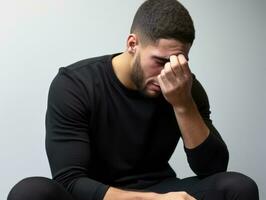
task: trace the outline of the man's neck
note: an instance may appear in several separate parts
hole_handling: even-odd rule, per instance
[[[117,56],[116,56],[112,59],[112,63],[113,69],[117,77],[124,86],[130,89],[135,89],[135,87],[132,81],[131,80],[130,76],[131,72],[132,58],[133,58],[131,55],[126,52],[125,52],[121,54]]]

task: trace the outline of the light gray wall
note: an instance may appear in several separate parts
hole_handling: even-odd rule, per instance
[[[33,176],[44,176],[51,177],[44,147],[45,132],[44,127],[44,121],[48,88],[59,67],[64,66],[84,58],[116,52],[124,50],[125,42],[132,18],[142,0],[128,1],[122,0],[108,1],[100,0],[96,1],[80,0],[57,1],[51,0],[29,0],[25,1],[13,0],[6,1],[0,0],[0,118],[0,161],[0,199],[5,199],[8,192],[13,185],[24,177]],[[190,64],[191,68],[208,92],[212,110],[212,119],[227,143],[231,154],[230,159],[229,170],[239,171],[248,175],[257,181],[261,192],[261,199],[266,198],[265,190],[266,188],[263,170],[266,166],[264,153],[266,149],[264,144],[266,125],[266,106],[265,81],[266,69],[263,60],[266,56],[265,49],[265,0],[251,0],[219,1],[205,0],[199,1],[183,0],[184,5],[189,9],[194,21],[197,32],[196,39],[190,55]],[[193,175],[187,165],[181,142],[172,158],[171,163],[179,176],[184,177]]]

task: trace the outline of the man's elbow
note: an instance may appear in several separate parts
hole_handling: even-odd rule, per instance
[[[218,173],[227,171],[229,160],[229,155],[228,151],[227,151],[222,154],[218,155],[217,155],[211,160],[207,166],[203,167],[202,168],[202,169],[193,170],[196,175],[200,178],[204,178],[212,175]]]

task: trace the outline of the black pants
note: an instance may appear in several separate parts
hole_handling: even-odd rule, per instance
[[[185,191],[196,198],[198,200],[259,200],[258,188],[255,182],[250,178],[242,174],[234,172],[221,172],[201,180],[196,177],[191,177],[183,179],[171,178],[165,180],[157,184],[145,189],[145,191],[151,191],[160,193],[164,193],[172,191]],[[53,180],[47,178],[41,177],[30,177],[24,179],[15,185],[10,192],[8,196],[7,200],[79,200],[74,198],[60,185]]]

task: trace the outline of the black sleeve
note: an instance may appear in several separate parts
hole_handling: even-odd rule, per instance
[[[87,200],[89,199],[102,200],[109,186],[87,177],[90,163],[90,148],[89,129],[90,109],[88,105],[89,98],[85,96],[85,90],[82,84],[74,75],[67,72],[67,69],[61,68],[59,72],[52,82],[49,90],[48,101],[46,116],[46,150],[52,174],[53,179],[59,183],[78,200]]]
[[[202,178],[213,174],[219,172],[226,171],[227,169],[229,158],[229,153],[227,147],[219,133],[214,126],[210,117],[210,108],[208,98],[206,93],[204,89],[198,80],[194,77],[192,89],[192,95],[195,102],[202,117],[209,129],[210,133],[207,139],[203,143],[196,147],[192,149],[187,149],[184,145],[184,147],[190,167],[198,176]]]

